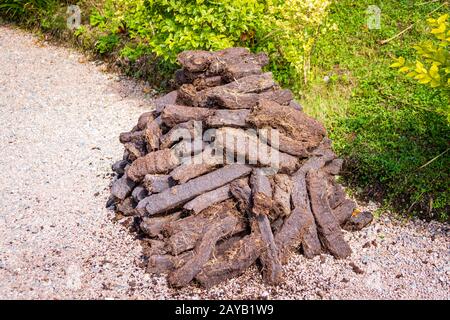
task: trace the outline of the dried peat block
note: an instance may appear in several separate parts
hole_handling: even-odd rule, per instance
[[[237,92],[226,87],[218,84],[215,87],[202,85],[200,87],[194,84],[197,82],[195,80],[192,85],[184,85],[178,90],[182,96],[178,101],[202,107],[223,107],[227,109],[250,109],[256,106],[260,99],[267,99],[278,103],[281,105],[289,105],[289,104],[293,97],[291,91],[287,89],[281,89],[273,87],[267,91],[264,91],[260,93],[249,93]]]
[[[165,95],[154,100],[155,110],[159,115],[165,107],[167,105],[176,104],[177,98],[178,95],[177,90],[174,90]]]
[[[295,172],[298,168],[300,165],[299,159],[295,157],[286,153],[280,152],[279,153],[279,165],[274,169],[278,169],[279,174],[280,173],[291,174]]]
[[[132,197],[136,203],[140,201],[146,197],[148,196],[148,191],[142,186],[136,186],[132,192],[131,197],[132,195]]]
[[[111,190],[111,194],[115,197],[119,199],[123,200],[128,196],[130,195],[132,191],[136,184],[133,180],[129,179],[127,174],[123,174],[122,177],[116,180],[112,183]]]
[[[156,274],[168,273],[182,266],[194,256],[194,251],[188,251],[176,256],[166,254],[158,255],[153,255],[149,257],[146,271],[147,273]]]
[[[332,209],[332,212],[334,216],[337,220],[340,226],[341,225],[342,226],[352,215],[352,214],[356,208],[357,207],[355,202],[349,199],[344,199],[344,201],[338,206]]]
[[[185,204],[183,208],[188,211],[192,211],[194,214],[198,214],[198,213],[212,205],[219,203],[228,199],[231,197],[230,190],[230,185],[224,185],[224,186],[206,193],[202,194]]]
[[[201,153],[196,155],[173,170],[170,174],[173,180],[178,182],[182,184],[192,179],[209,172],[213,171],[219,165],[223,164],[223,155],[217,156],[213,155],[215,150],[213,146],[207,145]]]
[[[124,159],[128,161],[128,162],[132,162],[138,158],[141,157],[142,153],[136,146],[134,143],[126,143],[123,145],[124,149],[124,154],[123,152]]]
[[[343,258],[347,257],[351,254],[351,250],[349,246],[345,241],[337,219],[334,216],[328,203],[327,196],[326,178],[321,171],[314,171],[310,170],[307,175],[307,182],[309,194],[310,196],[311,206],[316,222],[319,235],[321,242],[327,250],[337,258]]]
[[[275,86],[275,83],[272,78],[272,74],[270,72],[259,75],[248,76],[221,86],[210,88],[197,92],[194,105],[201,107],[222,107],[228,109],[248,109],[255,106],[259,99],[258,93],[265,91]]]
[[[179,160],[181,164],[182,163],[187,163],[191,161],[193,156],[196,156],[202,153],[203,150],[206,145],[201,139],[197,139],[191,142],[188,138],[188,140],[183,140],[178,143],[171,148],[171,150]]]
[[[232,234],[238,234],[246,230],[246,222],[243,216],[235,209],[232,201],[225,201],[223,202],[209,207],[197,215],[191,215],[185,218],[174,221],[165,226],[163,232],[167,238],[167,246],[170,252],[175,255],[193,248],[204,233],[206,228],[218,220],[223,219],[229,216],[233,216],[238,217],[238,222],[233,231]]]
[[[305,231],[312,223],[308,216],[306,216],[302,210],[298,208],[294,208],[289,216],[284,221],[281,226],[279,226],[273,222],[272,226],[275,230],[275,242],[279,251],[280,261],[284,264],[288,263],[289,254],[296,251],[299,248],[303,241],[307,241],[306,250],[309,250],[308,257],[312,257],[320,253],[321,247],[319,240],[317,236],[309,241],[304,239]],[[274,221],[280,223],[279,220]]]
[[[158,149],[159,149],[159,141],[162,134],[161,126],[162,122],[162,120],[160,116],[147,124],[147,126],[144,131],[144,137],[146,144],[148,153],[149,152],[154,151]]]
[[[190,121],[191,120],[204,121],[208,117],[213,114],[213,110],[206,108],[202,108],[194,107],[179,105],[167,105],[164,109],[161,114],[161,118],[163,123],[170,127],[174,127],[177,124]]]
[[[201,126],[202,126],[201,122],[191,120],[186,122],[180,123],[172,128],[165,134],[160,138],[160,148],[163,149],[170,148],[174,144],[178,142],[183,139],[187,140],[192,141],[197,138],[201,139],[202,135]]]
[[[194,250],[187,251],[175,256],[167,254],[166,243],[162,240],[148,239],[143,240],[143,255],[148,258],[146,272],[158,274],[164,273],[168,273],[185,264],[187,260],[191,259],[194,255]],[[225,239],[216,245],[213,255],[217,255],[222,254],[229,249],[239,241],[242,237],[233,236]]]
[[[210,66],[210,73],[217,69],[217,72],[222,73],[224,69],[219,69],[218,65],[223,66],[224,66],[228,64],[232,64],[234,60],[235,61],[251,54],[248,48],[242,47],[231,47],[214,52],[214,58],[215,58],[213,62],[216,66]]]
[[[171,222],[179,219],[181,215],[181,212],[175,212],[177,213],[170,214],[166,216],[158,217],[143,217],[142,221],[140,224],[140,229],[146,234],[151,237],[158,237],[160,236],[163,229],[167,224]]]
[[[259,136],[271,146],[275,148],[284,153],[297,157],[307,157],[309,154],[308,150],[304,148],[303,144],[299,144],[298,141],[291,138],[286,135],[278,133],[277,135],[278,141],[276,142],[272,140],[272,131],[270,127],[265,127],[258,130]]]
[[[117,198],[112,195],[110,195],[107,200],[105,205],[105,209],[106,208],[110,210],[114,210],[116,211],[117,207],[116,209]]]
[[[215,166],[213,165],[202,163],[204,164],[196,164],[183,164],[173,170],[170,174],[171,178],[175,181],[178,181],[181,185],[192,179],[212,171],[215,169]]]
[[[301,245],[304,254],[307,258],[311,258],[321,253],[322,249],[313,214],[311,210],[308,192],[306,182],[306,175],[309,170],[318,170],[324,166],[326,162],[331,161],[334,157],[333,153],[322,152],[324,156],[315,156],[307,160],[297,172],[291,177],[292,181],[292,190],[291,195],[292,203],[294,208],[291,213],[286,219],[280,230],[276,233],[275,238],[277,244],[280,250],[280,255],[283,263],[287,263],[288,254],[292,248],[296,248]],[[320,148],[327,144],[321,144]]]
[[[179,165],[180,159],[169,149],[165,149],[161,150],[155,151],[148,153],[148,154],[137,159],[131,164],[127,171],[127,174],[130,179],[137,182],[141,180],[148,174],[161,174],[166,173],[174,168]]]
[[[270,90],[260,93],[258,97],[260,99],[264,99],[273,101],[281,105],[285,106],[289,105],[293,98],[293,95],[290,89],[281,89],[277,88],[275,89]]]
[[[213,108],[222,107],[228,109],[250,109],[256,106],[260,99],[267,99],[272,100],[282,105],[290,104],[289,102],[292,98],[292,94],[290,90],[281,90],[274,87],[270,90],[259,93],[250,93],[238,92],[233,89],[227,88],[226,85],[203,89],[204,90],[198,90],[192,85],[189,87],[179,89],[183,92],[183,101],[190,104],[202,107],[215,107]]]
[[[260,252],[261,261],[264,266],[264,278],[271,283],[275,283],[281,280],[281,275],[280,258],[281,256],[268,219],[266,215],[252,215],[252,227],[253,231],[252,235],[260,240],[260,243],[264,245]],[[252,209],[251,203],[252,191],[248,184],[247,179],[240,179],[231,183],[230,190],[233,195],[239,203],[240,210],[249,213]],[[248,252],[245,254],[251,257],[254,252]],[[221,279],[219,275],[215,276]]]
[[[146,154],[146,147],[143,145],[145,144],[135,143],[130,142],[124,144],[124,148],[128,153],[128,160],[133,161],[141,157]]]
[[[178,95],[176,103],[178,105],[193,105],[197,91],[197,88],[192,84],[184,84],[179,87],[178,91]]]
[[[220,74],[224,72],[224,67],[228,64],[230,64],[237,60],[241,59],[246,56],[250,54],[250,52],[247,48],[241,47],[233,47],[224,49],[214,52],[214,58],[207,72],[213,74]]]
[[[187,70],[191,72],[201,72],[206,71],[209,67],[214,57],[214,53],[208,51],[196,50],[187,50],[178,54],[177,59],[180,64]]]
[[[236,92],[229,89],[223,88],[224,86],[214,87],[205,89],[197,92],[193,100],[193,105],[200,107],[207,108],[214,108],[237,109],[250,109],[257,105],[260,96],[256,93],[246,93]]]
[[[312,257],[320,253],[321,247],[310,206],[308,196],[305,178],[305,174],[295,174],[292,178],[292,200],[294,208],[286,219],[281,227],[275,235],[275,243],[276,243],[280,253],[280,258],[283,263],[287,263],[290,251],[302,245],[304,253],[307,257]]]
[[[262,141],[255,132],[236,128],[223,127],[216,130],[216,137],[214,144],[226,152],[226,157],[234,159],[236,154],[237,161],[246,161],[251,164],[255,164],[268,165],[277,160],[276,157],[279,153],[278,150],[272,148]]]
[[[279,250],[275,242],[274,238],[268,217],[265,215],[258,215],[254,217],[258,230],[260,236],[262,241],[266,247],[261,253],[259,258],[263,267],[263,277],[266,282],[270,284],[279,284],[282,280],[282,268],[281,266]]]
[[[181,253],[194,248],[196,244],[203,234],[206,227],[210,225],[215,219],[219,219],[218,217],[214,217],[203,215],[198,215],[194,216],[189,216],[178,221],[178,223],[170,223],[165,226],[163,230],[164,235],[168,237],[166,241],[168,250],[172,255],[178,255]]]
[[[324,167],[328,163],[333,160],[336,156],[333,151],[329,149],[325,149],[325,144],[321,144],[312,152],[317,154],[313,156],[303,163],[299,170],[293,176],[302,174],[306,175],[310,170],[317,171]]]
[[[230,234],[235,228],[238,222],[238,218],[234,216],[230,216],[213,223],[207,228],[201,240],[196,246],[194,250],[194,256],[190,259],[187,260],[185,264],[169,274],[168,281],[171,286],[176,287],[181,287],[185,286],[199,273],[202,268],[211,257],[216,243],[222,238]]]
[[[328,201],[331,208],[334,209],[343,203],[346,199],[346,194],[343,187],[337,183],[334,179],[329,182]]]
[[[269,61],[267,55],[263,53],[255,54],[250,53],[248,49],[244,48],[229,48],[213,53],[213,59],[206,74],[221,74],[226,81],[232,81],[249,75],[253,75],[262,73],[262,67],[268,64]]]
[[[224,110],[220,109],[218,110],[214,110],[214,114],[206,119],[206,126],[214,128],[226,126],[229,127],[246,127],[246,117],[250,114],[250,110],[244,109],[228,110]]]
[[[267,283],[275,284],[281,281],[282,272],[278,248],[275,243],[274,238],[268,217],[272,208],[272,188],[269,178],[265,175],[261,169],[254,169],[252,174],[250,177],[250,185],[251,185],[253,205],[252,209],[253,215],[252,230],[260,235],[262,241],[266,246],[265,250],[261,253],[260,260],[263,266],[263,277]]]
[[[229,83],[220,87],[215,88],[220,88],[228,90],[232,92],[241,93],[259,93],[264,91],[270,89],[276,85],[272,77],[272,72],[268,72],[258,75],[251,75]]]
[[[270,166],[273,172],[278,170],[283,173],[290,173],[296,170],[299,165],[299,161],[296,157],[280,152],[266,144],[254,131],[247,131],[242,129],[226,127],[223,127],[216,130],[216,138],[214,142],[215,146],[226,151],[226,157],[233,159],[236,155],[238,160],[252,164],[258,164],[261,166]]]
[[[207,88],[223,85],[224,84],[223,80],[221,76],[211,76],[207,77],[208,76],[202,76],[197,78],[192,81],[193,86],[195,87],[197,91],[199,90],[203,90]]]
[[[300,230],[303,230],[303,237],[301,243],[302,250],[305,257],[310,258],[314,257],[322,252],[322,246],[319,237],[318,232],[313,213],[312,212],[306,184],[306,174],[310,171],[316,171],[320,169],[335,158],[335,154],[329,149],[330,147],[329,140],[325,138],[317,148],[312,153],[318,154],[308,159],[296,173],[292,176],[293,182],[292,201],[295,208],[299,207],[303,216],[299,218],[301,222],[299,226]],[[292,215],[294,213],[295,209],[291,214]]]
[[[264,173],[261,169],[254,169],[250,178],[250,184],[252,192],[252,200],[253,204],[252,211],[255,215],[262,215],[269,216],[272,209],[273,204],[272,199],[272,189],[270,181],[268,177]]]
[[[256,107],[249,116],[247,121],[258,128],[271,127],[280,130],[280,139],[284,135],[284,139],[287,141],[293,140],[306,151],[308,151],[318,146],[325,136],[326,132],[325,127],[316,120],[299,111],[292,108],[287,108],[275,102],[265,99],[261,99]],[[280,140],[280,147],[281,147],[282,143]]]
[[[243,61],[238,62],[235,64],[233,64],[226,66],[223,74],[223,78],[227,81],[231,81],[239,79],[248,76],[261,74],[262,73],[262,69],[260,65],[255,63],[252,63],[247,60],[243,60]]]
[[[237,233],[231,236],[226,237],[220,240],[216,245],[214,249],[214,254],[213,252],[214,257],[225,254],[228,251],[233,247],[247,234],[245,230],[243,235],[243,232],[239,233]]]
[[[141,243],[142,250],[143,256],[148,258],[149,257],[153,255],[162,255],[167,254],[166,244],[163,240],[155,239],[151,239],[145,238]]]
[[[120,160],[116,162],[111,166],[111,167],[114,172],[120,177],[121,176],[125,173],[125,167],[129,164],[127,160]]]
[[[323,168],[324,172],[325,172],[331,175],[338,175],[341,170],[343,163],[343,159],[335,159],[329,163]]]
[[[265,244],[262,242],[259,234],[253,233],[246,236],[233,245],[232,247],[223,254],[215,257],[217,259],[212,259],[205,264],[195,278],[203,287],[209,288],[219,283],[237,276],[241,274],[256,261],[265,247]]]
[[[124,216],[131,216],[135,215],[134,202],[132,198],[133,197],[127,197],[126,199],[118,203],[116,207],[117,212],[119,212]]]
[[[127,132],[120,133],[119,137],[119,141],[123,144],[131,142],[135,142],[142,141],[144,138],[144,130],[139,130],[141,131]]]
[[[175,83],[178,87],[184,84],[192,84],[196,79],[205,77],[207,75],[203,72],[191,72],[185,69],[178,69],[177,71],[176,69],[174,76]]]
[[[303,110],[303,108],[296,100],[292,100],[289,104],[290,107],[296,110],[301,111]]]
[[[140,131],[141,131],[145,130],[149,124],[150,123],[156,118],[155,111],[144,112],[138,119],[137,128],[138,133]]]
[[[315,149],[311,151],[311,156],[323,156],[332,157],[326,161],[327,163],[332,160],[338,157],[336,155],[332,150],[332,142],[328,137],[324,137],[322,141],[320,143]]]
[[[241,178],[230,183],[230,192],[238,203],[240,210],[248,215],[251,213],[252,203],[251,201],[252,193],[251,189],[248,183],[249,178]]]
[[[291,200],[290,202],[292,187],[292,180],[288,175],[284,174],[278,174],[273,176],[273,209],[277,216],[281,216],[281,217],[290,215],[291,210]]]
[[[369,224],[373,221],[373,214],[367,211],[361,212],[357,212],[356,210],[345,223],[342,227],[344,230],[351,231],[356,231],[360,230]]]
[[[163,212],[174,208],[181,205],[197,196],[201,194],[218,188],[232,181],[250,173],[252,169],[246,165],[236,164],[232,164],[191,180],[184,184],[175,186],[158,194],[152,195],[139,202],[137,209],[145,209],[147,214],[151,215]]]
[[[143,180],[143,186],[145,187],[149,194],[159,193],[169,188],[175,184],[171,180],[171,179],[170,175],[164,175],[146,174]]]
[[[262,67],[268,63],[268,56],[262,53],[254,55],[250,53],[241,57],[237,57],[233,60],[229,59],[223,63],[223,67],[220,69],[223,69],[223,78],[227,81],[231,81],[252,75],[257,75],[262,73]],[[213,67],[210,69],[214,69],[214,65]],[[220,61],[220,57],[218,60]]]
[[[271,226],[273,234],[276,235],[278,233],[282,226],[284,222],[284,217],[279,217],[271,223]],[[280,253],[280,261],[281,259],[281,251]]]

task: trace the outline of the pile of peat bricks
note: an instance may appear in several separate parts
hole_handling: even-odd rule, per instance
[[[333,152],[324,127],[317,121],[303,113],[301,107],[293,98],[291,91],[282,89],[273,81],[271,73],[263,73],[262,68],[269,62],[266,54],[253,54],[243,48],[231,48],[215,52],[187,51],[179,54],[178,61],[183,67],[175,73],[176,90],[154,101],[153,110],[141,115],[136,126],[129,132],[120,134],[120,141],[125,147],[124,158],[112,166],[118,177],[112,183],[109,204],[122,216],[134,216],[134,224],[139,231],[148,273],[168,273],[168,283],[174,287],[183,287],[194,281],[205,287],[209,287],[242,273],[255,262],[260,268],[265,283],[275,284],[283,281],[282,264],[287,263],[290,253],[300,253],[309,258],[327,252],[338,258],[346,258],[352,253],[340,230],[358,230],[373,221],[371,213],[357,211],[355,202],[347,198],[343,188],[335,181],[343,163]],[[277,162],[271,161],[276,153]]]

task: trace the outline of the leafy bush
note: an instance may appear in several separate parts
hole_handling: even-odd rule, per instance
[[[217,50],[233,46],[245,46],[255,52],[264,51],[270,54],[271,63],[268,68],[273,71],[276,79],[283,84],[298,90],[309,75],[309,57],[317,36],[327,30],[329,26],[321,25],[327,14],[331,0],[226,0],[217,1],[203,0],[105,0],[99,5],[94,5],[83,0],[75,1],[90,13],[89,25],[83,25],[81,29],[72,32],[76,39],[84,48],[93,43],[93,49],[98,53],[114,57],[118,51],[127,61],[134,62],[145,56],[146,62],[149,58],[155,60],[151,64],[160,66],[171,73],[175,67],[176,57],[180,51],[191,49]],[[44,31],[64,28],[64,14],[54,15],[58,8],[67,1],[49,0],[3,0],[10,3],[9,13],[31,17],[31,23],[37,23]],[[35,14],[35,10],[40,10],[43,14]]]
[[[99,37],[95,45],[96,50],[101,54],[103,54],[112,51],[118,44],[120,40],[118,36],[114,34],[107,34],[109,35],[104,35]]]
[[[48,32],[54,35],[64,32],[66,29],[66,21],[67,17],[66,12],[66,7],[64,7],[65,1],[57,0],[1,0],[0,7],[0,16],[4,17],[10,20],[18,21],[29,27],[37,27],[44,32]]]
[[[424,41],[414,46],[417,54],[419,56],[415,63],[410,62],[406,62],[405,58],[401,56],[390,66],[394,68],[398,68],[400,73],[406,73],[407,77],[417,80],[418,83],[427,85],[432,88],[441,88],[445,90],[450,90],[450,54],[448,48],[450,41],[450,31],[448,21],[448,13],[436,19],[432,18],[426,19],[430,28],[430,33],[436,37],[434,41],[430,40]],[[436,110],[446,116],[450,123],[450,109],[448,105],[444,105]]]
[[[330,30],[335,29],[336,25],[324,25],[323,22],[328,13],[328,8],[331,2],[328,0],[288,0],[286,1],[273,1],[267,7],[264,20],[270,27],[261,34],[256,45],[257,49],[269,53],[271,58],[271,67],[275,72],[277,77],[282,83],[298,90],[301,88],[301,78],[306,84],[310,67],[310,57],[315,43],[319,35]]]
[[[141,52],[152,53],[170,65],[174,65],[178,53],[184,50],[194,49],[217,50],[233,46],[245,46],[256,52],[263,51],[268,52],[271,58],[271,69],[281,83],[299,87],[302,79],[306,77],[309,58],[314,41],[317,36],[322,22],[327,13],[330,0],[290,0],[286,1],[276,0],[232,0],[214,1],[198,0],[194,1],[178,0],[107,0],[101,16],[95,11],[91,17],[91,24],[96,26],[104,32],[121,35],[131,40],[121,53],[125,57],[136,60]]]
[[[0,3],[0,13],[5,15],[11,17],[19,18],[25,16],[30,16],[34,14],[39,14],[44,11],[51,9],[55,6],[56,0],[2,0],[2,3]]]

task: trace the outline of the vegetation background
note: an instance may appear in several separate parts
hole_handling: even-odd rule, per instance
[[[448,12],[448,2],[435,0],[356,0],[226,0],[218,1],[196,0],[82,0],[78,1],[38,0],[0,0],[0,16],[39,33],[43,37],[75,46],[118,67],[125,73],[148,81],[162,92],[170,87],[170,78],[176,67],[176,53],[188,49],[214,50],[232,46],[246,46],[255,52],[264,51],[270,55],[271,63],[268,67],[283,86],[291,88],[303,105],[306,112],[324,122],[334,143],[335,151],[347,160],[342,177],[355,195],[381,201],[384,209],[391,209],[400,214],[444,221],[449,219],[449,100],[449,88],[447,83],[437,86],[418,83],[414,76],[408,78],[397,70],[403,60],[413,63],[421,58],[416,45],[425,41],[437,45],[433,27],[427,19],[441,17]],[[68,6],[77,4],[81,9],[81,25],[73,30],[67,28]],[[367,9],[375,4],[380,10],[380,28],[369,28],[368,19],[373,19],[373,12]],[[448,15],[445,19],[443,46],[444,58],[448,67]],[[448,71],[440,65],[440,78],[448,79]],[[425,76],[436,76],[430,65],[425,67]]]

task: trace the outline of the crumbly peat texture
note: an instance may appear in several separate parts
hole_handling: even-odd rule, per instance
[[[178,288],[195,282],[207,288],[242,273],[255,262],[260,265],[264,281],[273,286],[284,282],[283,267],[292,253],[301,253],[310,258],[321,253],[329,253],[338,258],[345,258],[352,254],[340,228],[357,231],[373,221],[370,212],[360,213],[336,180],[342,165],[342,160],[336,158],[324,128],[319,122],[303,113],[289,90],[282,89],[273,81],[271,73],[264,73],[262,68],[269,62],[266,54],[253,54],[243,48],[231,48],[216,52],[188,51],[181,53],[178,58],[182,68],[176,72],[175,79],[178,89],[155,101],[156,110],[142,114],[133,130],[120,134],[120,141],[125,147],[124,157],[112,166],[118,177],[112,184],[109,204],[114,203],[115,210],[124,215],[135,216],[135,223],[145,245],[143,253],[147,262],[147,273],[168,273],[168,284]]]

